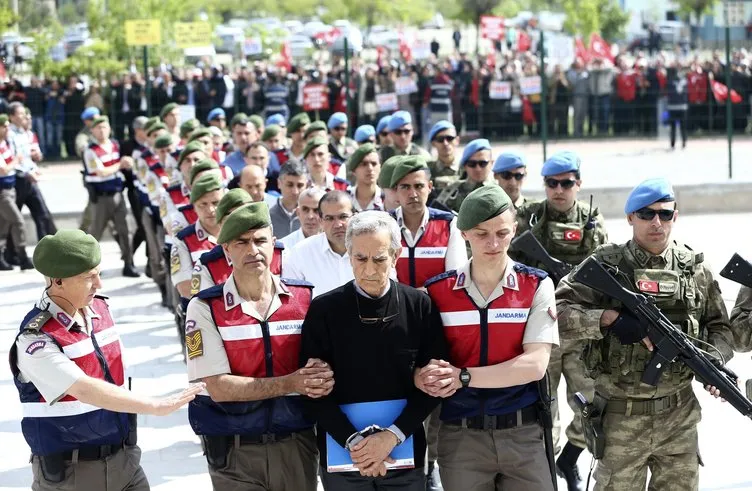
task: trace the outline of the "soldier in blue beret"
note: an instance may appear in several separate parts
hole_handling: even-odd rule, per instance
[[[455,126],[450,122],[446,120],[442,120],[433,125],[428,134],[431,145],[436,151],[437,157],[428,161],[428,165],[431,172],[432,180],[436,195],[447,186],[453,182],[459,179],[459,162],[455,154],[459,141]]]
[[[387,125],[388,131],[391,137],[392,144],[388,146],[382,146],[380,150],[380,158],[383,163],[391,157],[397,155],[422,155],[425,159],[430,159],[428,152],[413,142],[414,130],[413,125],[412,116],[408,111],[400,110],[392,114]]]
[[[339,162],[344,163],[354,153],[358,146],[356,142],[347,136],[348,124],[348,119],[346,114],[341,112],[337,112],[331,115],[327,123],[327,127],[329,131],[329,149],[332,157]]]
[[[386,146],[392,145],[391,135],[388,129],[388,125],[391,119],[391,115],[388,115],[381,118],[378,123],[376,127],[377,143],[380,148]]]
[[[505,151],[498,156],[495,162],[492,170],[494,178],[499,185],[509,196],[516,208],[520,207],[528,201],[522,196],[521,191],[527,176],[527,172],[526,168],[527,164],[524,155],[518,152],[510,151]]]
[[[221,108],[215,108],[210,111],[207,117],[207,122],[208,126],[216,126],[223,130],[226,126],[226,116],[225,111]]]
[[[490,143],[487,139],[477,139],[470,142],[465,148],[459,162],[460,170],[465,177],[455,181],[445,188],[439,195],[436,201],[446,208],[459,212],[460,205],[466,196],[473,191],[484,185],[494,183],[491,176],[492,160],[492,151]]]
[[[544,164],[541,173],[544,181],[546,196],[545,200],[527,203],[518,209],[518,221],[517,236],[529,229],[551,256],[570,265],[577,265],[589,256],[598,246],[608,242],[604,219],[599,210],[590,203],[576,200],[581,185],[580,158],[574,152],[564,151],[552,155]],[[552,352],[549,370],[552,393],[556,393],[563,371],[567,384],[568,401],[575,412],[574,420],[566,430],[568,441],[557,463],[559,470],[564,474],[570,490],[582,486],[575,462],[585,447],[579,411],[574,404],[574,392],[581,392],[589,398],[592,393],[592,380],[587,375],[580,357],[582,344],[573,342],[562,334],[562,347]],[[524,255],[524,251],[513,250],[512,257],[529,265],[545,270],[545,265]],[[560,432],[558,401],[554,401],[552,408],[554,419],[554,443],[558,447]]]
[[[701,418],[701,409],[692,385],[694,375],[682,361],[672,361],[655,386],[642,383],[641,377],[653,348],[644,326],[617,302],[574,280],[571,274],[561,281],[556,292],[559,329],[565,348],[568,342],[582,345],[579,350],[590,374],[595,377],[595,405],[605,404],[602,432],[606,443],[604,453],[595,470],[595,491],[625,486],[630,489],[699,489],[698,424]],[[636,291],[650,298],[672,324],[688,335],[714,348],[709,350],[722,358],[721,363],[733,357],[732,334],[720,288],[709,267],[703,263],[703,254],[673,240],[671,234],[679,214],[672,186],[666,179],[649,179],[636,186],[628,197],[624,210],[632,230],[632,239],[623,244],[609,244],[598,247],[593,255],[603,265],[620,273],[616,277],[624,288]],[[705,387],[712,395],[719,396],[715,388]]]
[[[366,143],[376,143],[376,132],[375,128],[371,125],[360,125],[356,130],[354,134],[354,139],[358,145],[362,145]]]

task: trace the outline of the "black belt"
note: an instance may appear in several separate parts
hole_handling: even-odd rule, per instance
[[[113,196],[118,194],[122,192],[122,190],[118,190],[120,191],[98,191],[95,193],[97,197],[104,196]]]
[[[489,430],[499,430],[513,428],[534,423],[538,421],[538,409],[533,405],[508,414],[492,416],[490,415],[484,415],[468,418],[464,418],[456,420],[443,421],[443,424],[454,426],[459,426],[472,429]]]
[[[83,461],[92,461],[101,460],[117,453],[124,447],[123,443],[120,444],[112,445],[90,446],[82,447],[77,450],[78,454],[78,460]],[[62,460],[69,461],[73,460],[73,457],[76,450],[73,450],[51,455],[48,457],[62,457]]]
[[[259,435],[240,435],[237,437],[240,445],[250,445],[274,443],[278,441],[286,440],[296,435],[292,431],[287,433],[270,433]]]

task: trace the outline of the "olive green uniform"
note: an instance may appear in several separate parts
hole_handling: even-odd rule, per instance
[[[738,294],[735,305],[732,310],[730,315],[730,319],[735,351],[746,352],[752,351],[752,288],[742,286]]]
[[[556,292],[560,332],[565,344],[584,345],[584,361],[589,374],[595,380],[595,393],[607,401],[603,425],[606,445],[604,454],[595,471],[595,490],[645,490],[648,469],[652,472],[648,489],[667,491],[698,490],[700,460],[696,428],[701,416],[700,407],[692,389],[693,374],[683,363],[677,362],[666,368],[656,387],[641,383],[644,368],[651,354],[641,343],[623,345],[599,325],[604,309],[620,309],[619,303],[573,280],[571,273],[560,284]],[[674,242],[660,255],[652,255],[631,241],[622,245],[611,244],[599,247],[594,254],[599,261],[618,272],[617,277],[623,286],[650,296],[669,320],[687,334],[714,345],[727,361],[732,357],[732,338],[727,315],[719,287],[710,271],[703,263],[702,255]]]
[[[380,162],[385,162],[389,158],[396,155],[423,155],[428,161],[431,157],[430,155],[425,149],[411,142],[406,151],[402,151],[393,146],[394,145],[380,147],[379,152]]]
[[[459,209],[462,202],[471,192],[485,185],[489,185],[493,182],[487,181],[478,183],[467,179],[460,179],[446,186],[435,200],[440,203],[445,207],[459,213]]]
[[[604,219],[597,208],[590,209],[590,205],[578,200],[568,212],[560,213],[549,206],[546,200],[536,202],[528,202],[517,209],[518,235],[528,230],[532,232],[549,254],[555,258],[572,265],[577,265],[585,259],[600,245],[608,242]],[[592,382],[587,376],[579,354],[582,347],[566,343],[566,335],[562,335],[562,345],[552,351],[548,369],[551,386],[551,392],[555,398],[563,371],[566,382],[567,400],[575,415],[573,420],[566,430],[568,440],[580,448],[585,448],[585,444],[579,412],[574,402],[574,393],[581,392],[588,398],[592,397]],[[554,424],[553,432],[554,446],[558,448],[561,430],[558,401],[555,399],[552,405]],[[510,251],[510,256],[522,263],[545,270],[543,265],[531,260],[518,251]]]

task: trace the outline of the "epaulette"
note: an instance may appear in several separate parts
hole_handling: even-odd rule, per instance
[[[536,268],[523,264],[519,263],[515,263],[513,267],[515,272],[527,274],[536,276],[542,280],[549,276],[548,273],[540,269]]]
[[[178,182],[178,183],[173,184],[166,188],[166,191],[169,192],[175,190],[180,189],[181,185],[182,184]]]
[[[444,279],[452,277],[457,275],[457,270],[450,270],[435,276],[429,279],[424,283],[424,287],[427,287]]]
[[[202,254],[199,259],[202,265],[206,265],[210,262],[224,257],[224,253],[221,245],[217,245],[209,251]]]
[[[443,220],[450,221],[454,219],[455,215],[451,213],[433,208],[428,207],[429,215],[429,219],[434,220]]]
[[[49,311],[42,311],[30,320],[23,326],[22,331],[39,331],[43,327],[45,323],[53,317]]]
[[[304,280],[300,280],[284,278],[280,278],[280,281],[289,286],[294,286],[314,288],[313,284]]]
[[[345,184],[349,186],[350,184],[351,186],[350,182],[345,179],[335,176],[333,180],[335,182],[337,182]]]
[[[219,284],[200,291],[196,296],[201,299],[208,299],[220,297],[223,297],[223,291],[224,283]]]
[[[276,240],[274,244],[274,248],[280,250],[284,250],[285,248],[285,244],[280,241]]]
[[[195,234],[195,223],[184,228],[177,233],[176,236],[178,239],[183,240],[190,235]]]

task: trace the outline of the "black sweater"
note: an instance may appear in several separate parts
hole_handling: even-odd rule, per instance
[[[394,424],[408,437],[413,435],[415,468],[423,467],[426,444],[422,423],[440,401],[427,395],[415,387],[413,380],[413,368],[425,366],[432,358],[445,358],[445,344],[439,312],[425,293],[393,281],[388,293],[380,299],[370,299],[356,293],[353,281],[318,297],[311,304],[302,328],[301,367],[310,358],[319,358],[329,363],[333,368],[335,383],[332,393],[327,397],[308,400],[309,417],[317,422],[320,462],[326,466],[325,433],[329,433],[342,447],[356,430],[338,406],[342,404],[403,399],[407,399],[407,405]],[[362,317],[384,317],[397,313],[397,295],[399,295],[399,316],[390,322],[367,325],[360,322],[356,300],[356,294]]]

